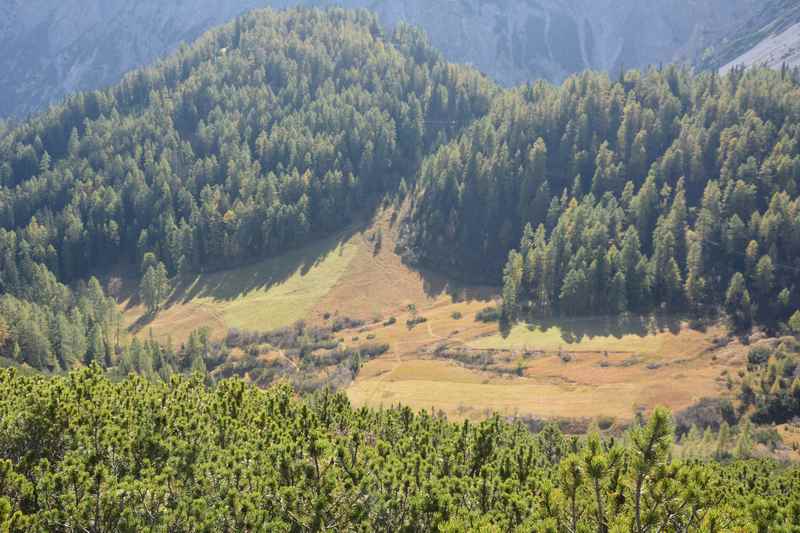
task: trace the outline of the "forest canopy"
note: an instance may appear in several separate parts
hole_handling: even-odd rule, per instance
[[[86,272],[125,259],[141,264],[145,252],[154,252],[172,274],[182,269],[219,268],[300,245],[311,235],[321,235],[342,227],[373,195],[396,189],[401,179],[415,174],[425,154],[448,137],[458,124],[486,114],[494,85],[471,69],[447,64],[418,31],[402,26],[389,35],[378,26],[375,16],[365,11],[259,10],[208,34],[154,67],[130,74],[121,84],[105,91],[81,94],[15,128],[0,144],[0,226],[30,247],[31,260],[45,264],[63,281],[86,276]],[[3,287],[12,292],[14,279],[2,279]]]
[[[386,531],[634,531],[797,531],[800,515],[800,470],[763,460],[702,463],[672,459],[673,422],[668,412],[658,409],[643,424],[634,424],[623,439],[605,439],[594,433],[585,438],[565,437],[553,424],[534,435],[524,425],[495,418],[479,423],[452,423],[437,415],[400,408],[378,410],[352,408],[345,396],[324,392],[300,401],[287,386],[263,391],[234,379],[206,389],[200,378],[173,377],[170,384],[155,384],[135,375],[117,384],[106,380],[97,366],[56,378],[24,377],[11,370],[0,370],[0,531],[72,531],[319,531],[324,529]]]
[[[796,72],[736,69],[724,76],[670,66],[641,73],[632,70],[617,80],[590,71],[569,79],[560,87],[538,82],[494,97],[490,113],[423,162],[413,213],[405,236],[408,257],[474,279],[503,282],[504,314],[564,315],[690,310],[700,315],[722,308],[732,317],[735,326],[744,328],[754,320],[772,325],[788,320],[800,302],[796,281],[800,272],[800,90]]]

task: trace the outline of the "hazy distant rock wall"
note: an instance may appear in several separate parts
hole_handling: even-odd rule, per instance
[[[800,0],[767,0],[755,16],[747,20],[723,38],[712,50],[706,66],[710,68],[719,67],[724,72],[735,66],[766,66],[779,69],[783,63],[791,67],[800,66]]]
[[[676,60],[692,60],[715,38],[729,31],[736,21],[751,15],[758,0],[519,0],[0,0],[0,116],[21,115],[35,111],[71,92],[113,84],[128,70],[148,63],[174,49],[181,41],[191,40],[210,27],[231,19],[246,10],[265,5],[280,7],[301,4],[333,4],[374,9],[388,25],[403,21],[423,27],[429,34],[432,42],[452,61],[469,63],[508,86],[536,78],[559,81],[571,73],[586,68],[614,70]]]

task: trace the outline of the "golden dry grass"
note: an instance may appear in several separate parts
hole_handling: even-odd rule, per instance
[[[134,334],[152,334],[158,338],[170,337],[176,341],[183,341],[192,331],[202,327],[210,327],[213,337],[221,337],[231,328],[265,331],[285,326],[310,316],[315,305],[326,296],[344,275],[359,252],[359,247],[350,234],[342,234],[296,251],[252,265],[228,271],[199,275],[182,279],[164,310],[152,321],[145,320],[143,306],[124,302],[126,323]]]
[[[493,354],[496,360],[520,362],[522,369],[522,377],[464,368],[456,362],[438,359],[419,360],[442,342],[425,339],[422,331],[411,335],[421,347],[415,356],[399,347],[394,354],[367,364],[356,382],[346,391],[354,404],[375,406],[402,403],[412,407],[441,410],[454,418],[482,418],[493,412],[509,415],[525,415],[540,418],[590,418],[609,417],[620,420],[630,420],[638,409],[650,410],[660,404],[676,410],[684,409],[703,397],[719,396],[726,392],[723,372],[742,366],[745,349],[736,343],[721,350],[714,349],[711,341],[723,331],[714,328],[704,333],[691,330],[680,323],[677,331],[657,331],[645,335],[597,336],[568,344],[557,327],[531,332],[524,326],[517,328],[505,340],[498,334],[465,341],[463,337],[479,336],[483,326],[477,327],[465,313],[465,333],[447,338],[448,343],[495,350]],[[571,354],[567,363],[560,356],[566,353]],[[525,349],[535,355],[524,356]]]
[[[627,421],[637,409],[662,405],[681,410],[702,397],[725,394],[722,371],[740,367],[743,349],[734,346],[711,353],[711,339],[722,331],[694,332],[677,322],[662,324],[654,321],[623,327],[612,336],[608,322],[588,320],[544,324],[537,328],[517,325],[505,336],[498,333],[497,325],[475,322],[475,314],[498,298],[495,288],[462,287],[432,273],[408,268],[395,253],[397,227],[390,210],[376,214],[375,220],[299,250],[251,266],[182,280],[166,308],[150,324],[142,319],[143,309],[131,300],[124,302],[126,320],[133,333],[183,341],[193,330],[206,325],[217,338],[233,327],[263,331],[287,325],[301,319],[321,323],[341,315],[365,320],[368,326],[338,333],[347,345],[358,346],[366,342],[389,343],[391,352],[366,364],[346,393],[356,405],[406,404],[413,408],[440,409],[455,418],[482,418],[494,412],[549,418],[580,418],[609,417]],[[523,366],[521,377],[465,368],[456,362],[438,359],[433,352],[441,345],[492,351],[500,368]],[[409,303],[428,321],[408,329]],[[558,353],[571,353],[571,362],[564,363]],[[397,323],[385,327],[382,321],[395,316]],[[375,235],[382,233],[382,247],[375,247]]]
[[[347,271],[313,309],[313,317],[319,319],[327,313],[370,321],[379,318],[383,319],[404,314],[409,304],[414,304],[421,310],[452,303],[453,299],[486,302],[497,295],[496,289],[489,287],[463,286],[448,279],[440,274],[421,269],[411,268],[395,253],[399,214],[390,208],[377,214],[372,224],[354,235],[351,242],[358,246],[358,252]],[[376,235],[381,235],[381,246],[376,246]]]
[[[351,317],[371,322],[380,317],[400,316],[412,302],[421,310],[446,306],[455,298],[481,299],[474,305],[478,308],[496,293],[492,288],[459,287],[439,275],[409,268],[395,252],[397,227],[395,210],[391,208],[376,214],[374,221],[357,224],[335,236],[277,257],[244,267],[180,279],[167,305],[153,320],[148,320],[143,307],[132,297],[122,302],[125,323],[132,334],[183,342],[193,330],[207,326],[215,338],[220,338],[231,328],[265,331],[289,325],[299,320],[323,323],[325,314]],[[394,332],[386,342],[406,343],[408,352],[420,343],[400,339],[405,327],[403,318],[403,327]],[[374,236],[380,231],[383,245],[376,247]]]
[[[784,444],[791,452],[795,459],[800,459],[800,424],[791,423],[775,426]]]
[[[413,315],[406,309],[393,309],[391,315],[384,314],[384,318],[395,317],[397,323],[385,327],[382,322],[374,323],[359,329],[342,332],[341,336],[347,345],[356,346],[366,340],[368,335],[374,337],[371,342],[388,343],[396,355],[405,356],[429,352],[443,342],[465,342],[478,336],[489,334],[497,330],[497,324],[487,324],[475,321],[474,315],[487,305],[487,301],[475,300],[454,303],[448,295],[442,295],[425,305],[418,307],[418,316],[426,318],[427,322],[409,328],[406,323]],[[462,313],[463,318],[455,319],[452,315],[456,312]],[[353,336],[358,336],[359,341],[352,341]]]
[[[527,415],[545,418],[579,418],[622,415],[626,417],[632,414],[631,401],[636,392],[633,385],[609,387],[577,386],[563,384],[543,383],[521,379],[481,378],[479,373],[474,380],[471,375],[477,373],[460,369],[456,372],[444,361],[429,362],[433,366],[420,369],[416,361],[402,363],[382,380],[360,380],[348,390],[348,395],[355,404],[382,405],[401,403],[416,409],[430,409],[441,410],[456,419],[465,417],[480,418],[494,412],[509,416],[516,415]],[[410,379],[394,378],[393,373],[398,372],[401,376],[406,365],[414,365],[412,373],[422,370],[433,375],[425,379],[423,374],[416,374]]]

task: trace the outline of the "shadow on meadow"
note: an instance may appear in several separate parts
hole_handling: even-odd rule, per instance
[[[591,339],[595,337],[612,337],[618,339],[633,335],[643,338],[661,332],[668,331],[676,336],[681,330],[681,325],[687,318],[678,315],[670,314],[655,314],[647,315],[625,314],[617,316],[599,316],[572,318],[556,318],[533,320],[528,323],[528,328],[532,331],[545,331],[555,328],[559,329],[563,340],[568,344],[576,344],[585,339]],[[510,324],[501,324],[500,331],[504,338],[508,338],[514,325]]]

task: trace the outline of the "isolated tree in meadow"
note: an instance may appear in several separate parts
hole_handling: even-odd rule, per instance
[[[153,314],[157,313],[161,305],[168,295],[169,289],[169,280],[167,274],[166,268],[163,263],[157,262],[155,266],[149,266],[141,281],[140,288],[140,294],[149,314]]]
[[[745,278],[742,274],[737,272],[732,278],[726,294],[725,306],[735,328],[742,330],[749,328],[752,322],[752,304],[750,294],[745,282]]]
[[[518,309],[518,303],[519,291],[523,276],[523,259],[520,253],[511,250],[504,274],[502,296],[503,300],[502,309],[503,319],[510,320],[515,317]]]

